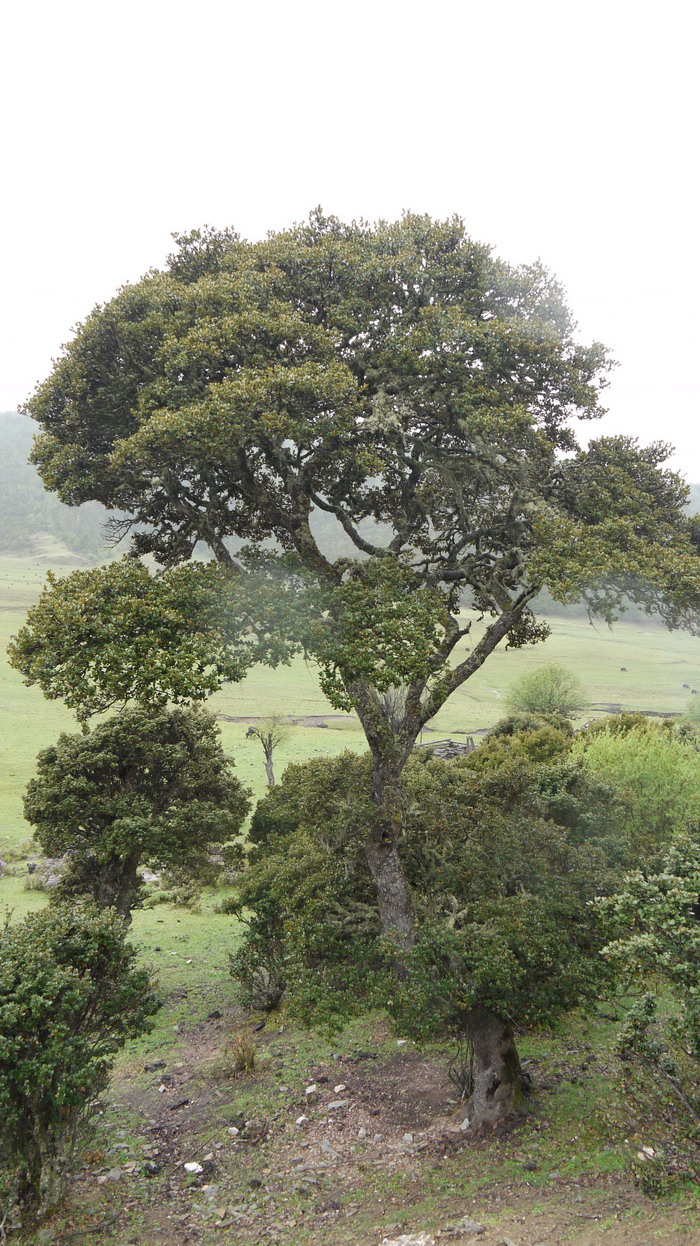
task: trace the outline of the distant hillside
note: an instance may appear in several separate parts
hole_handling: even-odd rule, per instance
[[[27,555],[51,556],[51,561],[60,561],[60,550],[64,548],[91,561],[98,560],[105,547],[104,523],[107,513],[99,503],[90,502],[78,507],[68,507],[46,490],[34,466],[27,461],[36,427],[34,421],[16,413],[0,413],[0,553],[20,556]]]

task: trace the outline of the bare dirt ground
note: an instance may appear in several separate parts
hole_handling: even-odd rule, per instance
[[[700,1201],[687,1193],[672,1203],[653,1203],[636,1190],[627,1171],[566,1173],[568,1155],[562,1154],[562,1171],[541,1172],[531,1156],[521,1125],[478,1138],[460,1129],[465,1110],[451,1102],[443,1061],[403,1044],[390,1053],[372,1046],[321,1064],[295,1059],[294,1043],[273,1023],[258,1034],[258,1069],[249,1078],[232,1079],[225,1066],[226,1041],[237,1018],[228,1013],[192,1027],[176,1061],[141,1063],[123,1073],[103,1113],[102,1145],[92,1153],[73,1190],[72,1213],[53,1228],[55,1246],[87,1240],[131,1246],[223,1243],[227,1246],[377,1246],[423,1232],[425,1243],[483,1246],[654,1246],[660,1243],[700,1244]],[[536,1129],[547,1130],[547,1099],[558,1092],[553,1083],[535,1097]],[[202,1171],[188,1172],[184,1164],[198,1164]],[[482,1227],[464,1226],[465,1217]]]

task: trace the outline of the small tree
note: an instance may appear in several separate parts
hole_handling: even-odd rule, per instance
[[[141,866],[178,869],[196,877],[206,864],[210,848],[233,838],[239,831],[249,806],[247,793],[233,773],[233,761],[223,753],[213,715],[202,709],[177,708],[155,712],[137,707],[124,710],[86,735],[62,735],[56,744],[38,755],[37,777],[29,782],[25,798],[25,815],[35,828],[38,841],[49,855],[70,854],[70,867],[58,890],[87,893],[99,904],[113,906],[126,918],[139,899]]]
[[[53,1207],[63,1192],[76,1146],[88,1124],[95,1098],[106,1085],[113,1056],[127,1040],[148,1030],[159,1003],[147,972],[135,968],[136,952],[125,940],[124,921],[85,902],[76,906],[54,905],[0,931],[0,1187],[7,1207],[17,1206],[21,1219],[30,1219]]]
[[[275,750],[287,741],[290,733],[288,720],[273,716],[262,720],[255,725],[248,728],[246,735],[258,739],[263,749],[268,786],[273,787],[275,783],[273,764],[273,758]]]
[[[557,663],[548,663],[524,675],[510,687],[507,699],[507,704],[513,713],[541,715],[554,715],[566,718],[572,718],[584,708],[586,702],[583,688],[575,673]]]

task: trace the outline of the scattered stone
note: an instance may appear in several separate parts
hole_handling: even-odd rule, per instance
[[[322,1201],[317,1204],[316,1209],[321,1212],[333,1211],[337,1211],[341,1210],[343,1205],[341,1201],[336,1197],[331,1196],[327,1199]]]
[[[406,1044],[408,1040],[402,1039],[398,1039],[397,1042],[397,1046],[402,1046]]]
[[[486,1228],[483,1224],[466,1216],[457,1223],[456,1227],[460,1232],[476,1236],[485,1232]]]
[[[327,1106],[327,1111],[333,1111],[340,1110],[349,1106],[349,1099],[340,1099],[329,1102]]]
[[[363,1139],[367,1137],[367,1130],[363,1127],[361,1127],[358,1131],[358,1138]]]
[[[183,1165],[184,1170],[188,1173],[193,1174],[201,1174],[203,1171],[203,1166],[197,1162],[194,1161],[190,1162],[185,1162]]]
[[[106,1175],[108,1181],[115,1182],[120,1181],[122,1176],[122,1172],[121,1168],[112,1168]]]
[[[190,1100],[188,1098],[184,1098],[177,1101],[169,1106],[169,1111],[174,1111],[189,1104]]]
[[[466,1116],[460,1124],[459,1128],[463,1133],[469,1128],[470,1122],[469,1118]]]
[[[310,1123],[309,1118],[303,1114],[296,1119],[295,1123],[298,1128],[303,1128]]]
[[[227,1133],[234,1138],[238,1136],[240,1132],[239,1128],[234,1126],[227,1129]]]
[[[318,1099],[319,1096],[318,1087],[315,1082],[306,1087],[305,1094],[307,1103],[314,1102]]]
[[[374,1136],[373,1141],[375,1142],[379,1142],[383,1141],[383,1134],[377,1132]]]
[[[382,1242],[382,1246],[435,1246],[435,1238],[429,1234],[423,1232],[416,1234],[403,1234],[399,1237],[390,1239],[385,1237]]]
[[[504,1237],[502,1240],[502,1246],[516,1246],[516,1244],[512,1239],[508,1237]]]
[[[256,1033],[262,1031],[265,1027],[266,1023],[265,1019],[253,1027],[252,1033]]]
[[[217,1009],[213,1009],[208,1015],[207,1019],[212,1020],[216,1020],[221,1019],[222,1015],[223,1015],[221,1011]]]
[[[202,1187],[202,1192],[207,1199],[214,1200],[218,1196],[219,1188],[218,1184],[213,1183],[211,1184],[207,1184]]]
[[[151,1072],[166,1068],[166,1062],[163,1060],[156,1060],[143,1066],[143,1072]]]
[[[402,1138],[402,1141],[407,1144],[413,1143],[414,1138],[412,1133],[405,1133]]]
[[[341,1083],[334,1087],[334,1094],[339,1095],[346,1091],[347,1088],[345,1084]]]

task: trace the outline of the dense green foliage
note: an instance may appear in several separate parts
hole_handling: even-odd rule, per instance
[[[579,679],[574,672],[556,663],[547,663],[523,675],[509,690],[507,701],[512,713],[543,715],[558,715],[565,718],[571,718],[581,711],[585,704],[585,694]]]
[[[94,502],[87,502],[78,509],[67,506],[46,490],[36,468],[28,462],[33,436],[39,430],[28,417],[12,413],[0,413],[0,551],[14,555],[33,553],[37,537],[49,535],[62,542],[72,551],[91,560],[95,559],[103,552],[106,542],[104,527],[107,516],[103,506]]]
[[[157,712],[137,707],[124,710],[86,735],[61,735],[57,743],[39,754],[36,777],[29,782],[25,798],[25,812],[45,853],[52,856],[69,854],[70,866],[57,891],[88,892],[97,903],[114,906],[125,916],[138,901],[141,885],[140,866],[175,869],[187,877],[197,877],[208,864],[210,850],[238,835],[249,806],[247,793],[233,773],[233,762],[223,752],[213,715],[201,709],[176,708]]]
[[[579,735],[572,753],[584,761],[587,769],[618,789],[620,800],[617,831],[631,865],[642,861],[649,868],[655,868],[660,862],[672,838],[686,829],[697,826],[700,816],[700,755],[695,740],[676,731],[671,721],[660,724],[629,716],[620,716],[620,721],[611,720]]]
[[[51,1207],[63,1192],[75,1147],[94,1109],[94,1100],[105,1087],[112,1058],[128,1039],[146,1031],[159,1005],[147,972],[135,968],[136,951],[125,941],[125,925],[117,916],[85,904],[54,906],[0,930],[0,1190],[3,1208],[9,1213],[16,1201],[21,1217],[29,1217]]]
[[[412,955],[410,980],[404,988],[392,978],[392,948],[382,943],[376,897],[362,848],[373,813],[370,758],[350,755],[288,768],[280,785],[257,807],[250,832],[254,847],[238,891],[239,908],[248,923],[246,938],[232,965],[252,998],[272,1003],[286,985],[289,1007],[303,1017],[324,1024],[372,1004],[385,1006],[405,1031],[424,1037],[459,1032],[469,1009],[479,1005],[523,1023],[551,1020],[597,987],[604,971],[595,919],[586,901],[611,884],[605,853],[594,843],[593,807],[603,824],[610,807],[609,794],[587,778],[560,746],[559,756],[541,763],[523,754],[506,758],[490,770],[477,768],[471,759],[446,762],[425,756],[410,763],[405,773],[409,805],[400,850],[412,890],[420,934]]]
[[[605,950],[607,956],[617,962],[623,975],[647,988],[670,988],[678,1007],[677,1034],[685,1049],[700,1060],[700,847],[694,840],[682,837],[667,852],[658,873],[639,871],[626,877],[622,890],[599,905],[607,921],[612,938]],[[649,1023],[654,1020],[654,1009],[647,1004],[644,1011]]]
[[[300,614],[294,580],[281,583],[277,573],[267,574],[265,557],[256,560],[256,573],[234,592],[225,571],[215,564],[194,563],[153,576],[137,558],[128,557],[91,571],[77,571],[60,579],[49,573],[42,595],[8,649],[11,664],[23,674],[28,684],[37,683],[48,698],[62,698],[81,721],[131,699],[161,709],[168,701],[177,703],[202,700],[226,680],[239,680],[256,660],[274,665],[288,659],[308,622]],[[276,616],[283,617],[288,639],[282,639]]]
[[[333,625],[316,633],[329,693],[338,704],[355,704],[372,739],[377,707],[366,693],[408,683],[416,696],[431,686],[419,716],[430,716],[505,635],[514,645],[541,637],[527,605],[543,584],[564,601],[586,594],[591,607],[607,616],[642,579],[644,604],[672,621],[690,623],[698,580],[682,481],[661,468],[665,447],[638,448],[629,438],[607,438],[565,460],[560,452],[576,450],[570,417],[594,418],[607,364],[601,346],[581,347],[558,285],[539,265],[513,269],[466,236],[461,223],[408,215],[397,224],[347,225],[316,212],[308,223],[250,245],[232,233],[196,232],[181,239],[164,272],[153,272],[89,317],[28,407],[45,430],[33,454],[47,484],[72,504],[93,497],[134,517],[134,547],[175,565],[203,540],[225,566],[245,568],[226,546],[229,537],[259,545],[272,538],[326,589],[322,613]],[[468,628],[456,618],[464,597],[498,621],[467,663],[450,669],[448,658]],[[352,541],[356,566],[334,556],[310,521],[321,511]],[[367,629],[364,594],[384,626]],[[405,725],[415,739],[419,710],[412,704]]]
[[[619,893],[597,903],[611,940],[603,950],[624,983],[633,988],[633,1000],[619,1037],[618,1050],[622,1060],[623,1084],[636,1109],[649,1110],[666,1121],[666,1144],[660,1154],[641,1152],[635,1178],[645,1192],[653,1195],[670,1191],[681,1179],[699,1179],[698,1139],[700,1135],[700,848],[695,837],[681,836],[666,854],[657,873],[638,871],[626,877]]]

